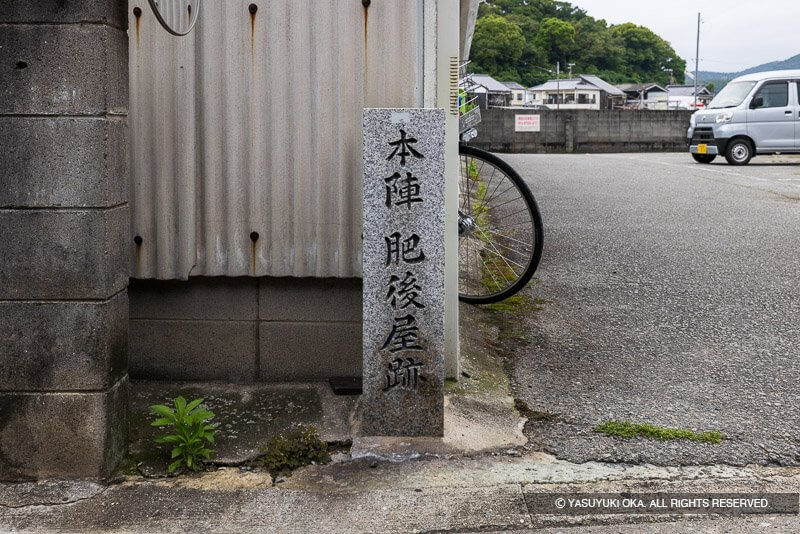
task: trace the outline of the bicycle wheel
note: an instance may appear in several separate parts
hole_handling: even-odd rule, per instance
[[[534,273],[541,258],[543,239],[542,221],[534,197],[518,173],[504,161],[490,153],[461,143],[459,149],[460,161],[459,184],[459,299],[465,302],[480,304],[497,302],[513,295],[526,285]]]

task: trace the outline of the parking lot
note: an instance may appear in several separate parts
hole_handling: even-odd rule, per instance
[[[800,373],[800,157],[755,158],[748,167],[730,167],[720,158],[711,165],[696,165],[688,154],[598,154],[594,155],[503,155],[524,176],[537,198],[545,224],[545,248],[536,283],[525,290],[547,302],[526,324],[529,343],[516,352],[513,375],[515,394],[540,416],[526,427],[533,448],[575,461],[602,460],[667,464],[727,463],[800,464],[800,405],[798,395]],[[697,430],[720,430],[725,438],[719,445],[672,441],[625,441],[603,437],[591,429],[606,418]]]

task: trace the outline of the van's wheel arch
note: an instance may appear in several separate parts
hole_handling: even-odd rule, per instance
[[[726,146],[725,153],[725,157],[728,163],[732,165],[747,165],[755,155],[755,147],[752,141],[746,137],[737,137],[729,140]]]

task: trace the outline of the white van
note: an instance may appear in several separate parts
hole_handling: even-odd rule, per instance
[[[783,153],[800,153],[800,70],[764,72],[742,76],[728,83],[711,102],[708,107],[693,114],[688,132],[689,151],[698,163],[710,163],[719,155],[723,155],[731,165],[745,165],[756,155]]]

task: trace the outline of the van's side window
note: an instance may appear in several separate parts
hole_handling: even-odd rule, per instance
[[[787,82],[775,82],[765,84],[758,92],[754,98],[763,97],[763,105],[759,108],[765,108],[784,107],[788,106],[788,86]]]

